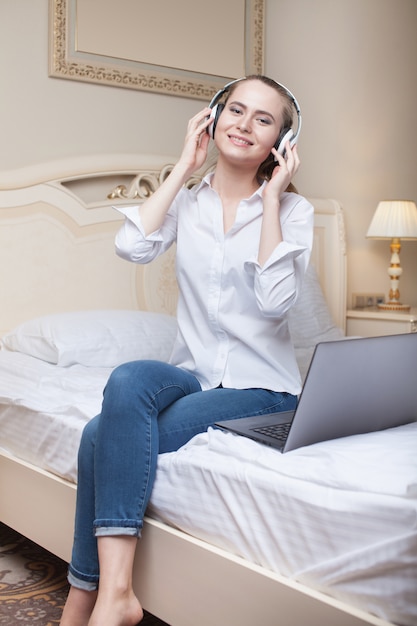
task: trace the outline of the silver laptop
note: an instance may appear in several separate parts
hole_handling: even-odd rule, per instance
[[[320,343],[316,347],[296,410],[289,412],[284,412],[217,422],[216,426],[250,438],[285,452],[322,441],[385,429],[417,421],[417,333],[368,338],[350,339]]]

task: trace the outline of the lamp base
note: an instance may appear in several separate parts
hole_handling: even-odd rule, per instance
[[[398,303],[392,303],[389,302],[385,303],[380,303],[378,304],[378,308],[382,310],[393,311],[401,311],[406,312],[410,310],[410,305]]]

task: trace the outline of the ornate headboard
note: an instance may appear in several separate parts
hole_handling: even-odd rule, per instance
[[[2,299],[0,314],[0,333],[5,332],[25,320],[42,315],[63,311],[112,308],[125,309],[138,308],[174,314],[176,305],[176,287],[173,249],[146,267],[125,262],[114,254],[114,237],[122,218],[111,206],[140,202],[154,191],[171,171],[174,156],[138,155],[105,155],[76,158],[0,173],[0,280]],[[346,304],[346,260],[345,237],[342,211],[336,200],[312,200],[316,210],[314,246],[312,260],[318,272],[322,286],[335,322],[344,328]],[[196,183],[197,177],[188,183]]]

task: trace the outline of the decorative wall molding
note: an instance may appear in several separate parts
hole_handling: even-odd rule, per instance
[[[214,93],[230,80],[239,76],[221,76],[197,73],[190,70],[150,64],[124,58],[118,58],[105,54],[86,53],[77,49],[77,3],[81,0],[49,0],[49,76],[54,77],[119,87],[205,100],[210,100]],[[263,73],[264,0],[242,0],[242,13],[245,25],[244,49],[235,53],[244,59],[245,75]],[[187,15],[187,21],[193,29],[192,19],[196,19],[195,28],[204,28],[204,19],[197,8],[193,14]],[[123,15],[120,24],[115,24],[115,31],[120,29],[129,16]],[[212,3],[208,7],[211,11],[216,9]],[[216,0],[219,4],[219,11],[223,0]],[[155,37],[159,31],[155,24]],[[146,3],[143,3],[143,11],[146,11]],[[213,46],[216,38],[213,34]]]

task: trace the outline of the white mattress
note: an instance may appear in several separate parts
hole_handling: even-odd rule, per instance
[[[331,588],[332,595],[395,623],[417,625],[417,423],[387,431],[330,441],[283,454],[242,437],[212,429],[196,437],[178,452],[161,455],[150,507],[151,515],[201,539],[270,569],[326,592]]]
[[[417,583],[417,423],[388,431],[322,443],[283,455],[252,441],[213,429],[196,437],[179,451],[160,456],[156,482],[151,501],[150,514],[195,536],[261,565],[331,594],[395,623],[411,626],[417,624],[416,591]],[[80,366],[59,367],[19,353],[0,351],[0,446],[10,453],[70,480],[76,481],[76,455],[83,425],[100,411],[102,392],[111,369]]]

